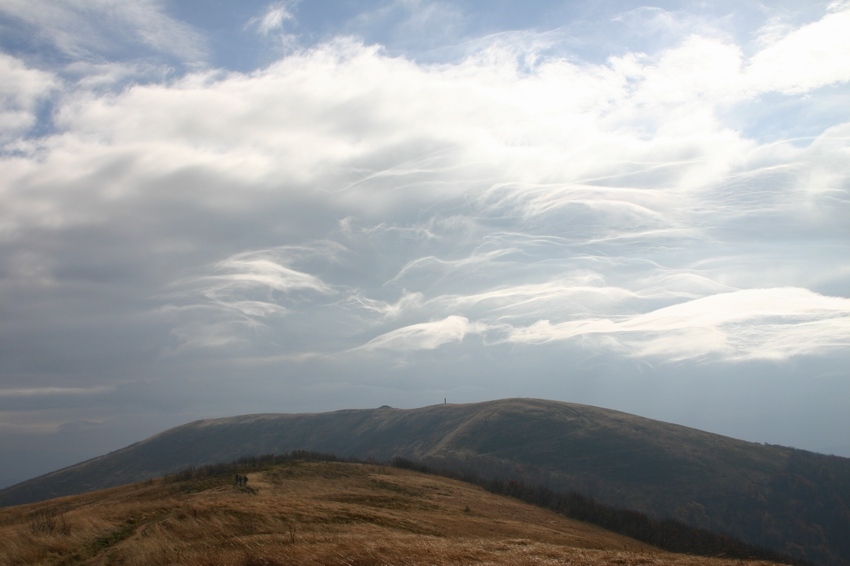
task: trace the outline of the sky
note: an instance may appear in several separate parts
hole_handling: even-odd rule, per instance
[[[749,440],[850,457],[850,161],[850,1],[602,1],[253,0],[0,0],[0,487],[96,456],[191,420],[258,412],[314,412],[388,405],[404,408],[515,397],[545,398],[601,406]]]

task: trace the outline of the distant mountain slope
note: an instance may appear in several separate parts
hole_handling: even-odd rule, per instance
[[[601,408],[543,400],[513,399],[465,405],[439,405],[409,410],[386,408],[297,415],[263,414],[199,421],[175,428],[115,452],[0,491],[0,505],[12,505],[136,481],[193,466],[232,460],[244,455],[287,452],[298,449],[383,460],[399,456],[450,469],[465,470],[490,477],[513,478],[563,491],[576,490],[615,506],[631,508],[658,516],[671,516],[698,527],[725,532],[752,543],[823,564],[850,564],[850,460],[785,448],[755,444]]]

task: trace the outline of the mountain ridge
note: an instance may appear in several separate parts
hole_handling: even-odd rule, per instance
[[[0,505],[8,505],[142,480],[192,466],[231,461],[243,456],[304,450],[383,461],[402,456],[437,468],[469,471],[487,477],[519,480],[563,492],[575,491],[617,507],[633,509],[657,517],[672,517],[695,527],[728,533],[749,542],[820,564],[850,564],[850,547],[841,539],[847,528],[844,516],[850,517],[850,495],[844,485],[850,485],[850,459],[824,456],[788,448],[763,445],[589,405],[534,399],[506,399],[468,404],[440,404],[414,409],[347,409],[326,413],[279,414],[267,413],[198,420],[168,430],[113,452],[0,491]],[[801,514],[801,503],[814,511]]]

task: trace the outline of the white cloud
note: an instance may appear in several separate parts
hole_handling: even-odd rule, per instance
[[[0,52],[0,142],[8,141],[25,134],[36,122],[36,111],[39,103],[45,99],[53,90],[59,87],[59,82],[51,73],[29,68],[20,60]]]
[[[225,175],[269,184],[284,178],[293,185],[317,184],[336,194],[344,206],[356,206],[368,193],[370,212],[416,198],[421,201],[472,192],[491,200],[492,206],[520,207],[530,216],[556,214],[572,205],[580,216],[586,211],[615,228],[623,222],[638,231],[677,228],[671,209],[687,206],[676,191],[704,187],[727,175],[752,149],[752,144],[719,122],[713,110],[740,91],[740,56],[734,48],[706,40],[693,39],[655,61],[630,60],[628,71],[618,59],[607,65],[577,65],[554,59],[540,64],[532,75],[519,74],[515,55],[484,59],[472,58],[456,66],[428,67],[381,55],[376,49],[341,41],[288,57],[263,71],[249,75],[193,74],[168,85],[139,86],[113,98],[78,96],[57,112],[57,124],[83,138],[103,140],[113,147],[145,152],[162,172],[193,163]]]
[[[127,43],[144,45],[161,53],[172,54],[186,61],[197,62],[203,59],[205,51],[203,40],[198,32],[169,16],[160,0],[138,0],[131,2],[116,0],[5,0],[0,6],[0,13],[18,20],[33,28],[35,38],[52,43],[61,51],[74,58],[88,58],[94,54],[106,55],[117,46],[123,46]]]
[[[780,360],[799,355],[820,354],[850,347],[850,299],[823,296],[804,289],[753,289],[713,295],[674,305],[636,316],[623,316],[618,319],[600,319],[578,320],[554,324],[545,319],[528,327],[515,329],[508,338],[512,343],[537,343],[597,336],[633,356],[680,360],[716,355],[728,360],[765,359]]]
[[[348,300],[355,305],[369,311],[377,313],[385,320],[393,320],[409,311],[421,308],[423,303],[424,295],[419,292],[411,293],[405,292],[399,300],[394,303],[379,300],[371,299],[362,295],[356,291]]]
[[[658,57],[626,56],[598,65],[548,58],[521,72],[517,54],[498,47],[453,65],[421,65],[345,39],[294,54],[255,73],[193,72],[171,83],[138,85],[120,93],[78,92],[65,97],[55,117],[64,133],[46,139],[27,157],[6,161],[9,235],[47,226],[60,229],[106,222],[116,208],[130,207],[175,212],[162,247],[170,253],[206,246],[207,232],[185,219],[209,217],[269,242],[299,244],[311,238],[340,239],[305,255],[290,244],[275,249],[246,243],[239,251],[188,266],[179,304],[199,300],[201,317],[216,312],[208,325],[188,314],[176,323],[180,339],[204,345],[244,343],[273,318],[302,316],[308,305],[323,304],[356,326],[369,312],[407,327],[374,340],[369,350],[407,341],[439,345],[425,319],[498,325],[503,318],[530,325],[547,311],[565,317],[556,332],[587,335],[617,311],[633,316],[678,297],[696,298],[730,289],[725,280],[704,278],[696,285],[660,280],[659,269],[692,278],[692,271],[664,249],[695,245],[693,261],[701,258],[736,217],[745,228],[783,216],[800,223],[804,211],[828,211],[847,176],[838,164],[847,144],[833,134],[808,149],[761,147],[720,123],[713,112],[738,91],[723,88],[740,80],[742,59],[737,47],[695,36]],[[604,258],[636,254],[652,257],[637,284],[604,282],[623,266]],[[338,263],[321,267],[345,283],[334,285],[313,272],[321,255]],[[589,270],[569,258],[579,253],[599,263]],[[841,219],[813,214],[818,230]],[[777,185],[770,176],[785,170],[789,181]],[[370,267],[352,264],[360,253]],[[570,280],[572,272],[592,283]],[[756,287],[770,283],[755,275]]]
[[[77,272],[89,269],[140,283],[127,294],[149,296],[185,352],[195,347],[264,349],[307,348],[296,339],[321,341],[311,351],[348,351],[377,328],[397,327],[361,346],[366,350],[433,349],[475,332],[496,344],[509,331],[512,340],[526,342],[601,336],[614,351],[674,358],[709,352],[725,358],[769,357],[757,329],[774,324],[756,313],[738,322],[700,322],[675,304],[777,285],[802,286],[809,281],[800,263],[782,258],[783,278],[778,284],[764,266],[738,261],[801,230],[831,243],[845,230],[847,138],[838,124],[807,147],[760,145],[720,119],[718,108],[753,95],[746,87],[747,60],[731,41],[694,35],[656,54],[627,53],[598,64],[541,54],[533,41],[507,46],[505,36],[456,63],[422,64],[349,39],[334,39],[250,73],[206,71],[111,92],[100,87],[126,80],[120,68],[102,67],[103,81],[80,82],[56,102],[56,134],[19,143],[19,155],[0,161],[3,242],[12,249],[3,262],[13,289],[63,289]],[[826,339],[821,326],[837,323],[812,313],[805,324],[778,325],[777,338],[812,332],[797,352],[817,352]],[[287,21],[290,5],[274,4],[257,25],[271,32]],[[703,273],[695,263],[719,258],[720,267]],[[682,319],[679,325],[654,320],[661,312]],[[156,70],[139,70],[150,81]]]
[[[177,322],[172,334],[180,343],[180,350],[196,348],[214,348],[244,344],[267,331],[269,320],[286,315],[290,310],[284,305],[298,295],[307,294],[332,295],[337,292],[318,277],[284,265],[317,252],[308,248],[285,247],[281,248],[240,253],[214,265],[215,274],[205,275],[176,283],[180,290],[167,296],[171,303],[159,311]],[[334,246],[318,245],[316,249],[334,252]]]
[[[753,56],[746,71],[748,83],[758,91],[777,91],[785,93],[801,93],[834,83],[850,81],[850,62],[844,54],[850,52],[850,36],[847,32],[850,27],[850,5],[836,5],[835,11],[827,14],[820,20],[789,32],[780,39],[773,38],[772,43]]]
[[[601,278],[585,274],[570,280],[554,281],[497,288],[469,295],[452,295],[435,299],[435,302],[444,302],[454,308],[480,309],[483,313],[500,321],[513,317],[529,318],[548,312],[557,312],[577,316],[588,313],[604,312],[629,299],[634,299],[635,295],[626,289],[599,284]]]
[[[776,91],[786,93],[801,93],[831,84],[850,81],[850,62],[841,55],[850,51],[850,38],[847,33],[850,23],[850,6],[844,5],[837,10],[824,16],[821,20],[792,31],[780,39],[774,41],[751,58],[747,71],[747,82],[758,91]]]
[[[258,256],[255,252],[247,254],[241,254],[223,261],[217,265],[218,269],[230,273],[210,276],[201,281],[209,283],[208,294],[217,296],[241,289],[247,289],[258,288],[276,290],[286,293],[298,290],[309,290],[321,293],[328,294],[333,292],[331,288],[317,277],[286,267],[267,257]]]
[[[249,21],[248,26],[256,28],[259,33],[265,36],[283,29],[285,22],[292,21],[295,17],[291,9],[299,2],[295,1],[277,3],[269,5],[263,15],[257,18],[253,18]]]
[[[481,326],[472,324],[467,318],[461,316],[453,315],[437,321],[410,325],[383,334],[369,341],[358,349],[369,351],[385,349],[402,351],[409,350],[432,350],[449,343],[462,341],[467,334],[482,331]]]
[[[103,386],[83,387],[36,387],[14,388],[0,388],[0,398],[15,398],[65,396],[67,395],[74,396],[94,395],[113,391],[116,387],[108,385]]]
[[[681,44],[663,54],[657,62],[644,69],[644,80],[637,92],[637,100],[644,106],[656,107],[695,102],[701,100],[709,102],[708,109],[713,104],[734,100],[737,95],[737,83],[740,79],[740,69],[742,62],[742,53],[738,47],[714,39],[697,36],[693,36],[688,38]]]

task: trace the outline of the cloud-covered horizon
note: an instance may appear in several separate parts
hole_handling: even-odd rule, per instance
[[[37,30],[32,41],[10,34],[0,53],[0,349],[0,437],[78,434],[82,445],[126,415],[125,438],[191,417],[265,410],[315,410],[370,405],[376,392],[398,405],[412,406],[447,396],[465,400],[524,395],[568,398],[670,419],[650,390],[624,402],[620,394],[646,378],[647,367],[680,385],[692,371],[752,382],[782,365],[799,368],[788,402],[807,384],[828,404],[848,386],[839,374],[850,351],[850,117],[846,114],[849,86],[850,4],[825,1],[796,12],[751,5],[690,13],[684,3],[649,9],[638,4],[563,14],[553,5],[522,17],[561,18],[561,25],[509,27],[507,11],[473,26],[476,7],[462,3],[396,2],[345,8],[335,20],[304,2],[252,3],[235,12],[201,16],[193,3],[144,2],[114,10],[109,2],[58,2],[10,3],[0,8],[0,30]],[[768,439],[850,454],[843,440],[814,441],[827,430],[801,413],[807,431]],[[757,427],[726,428],[723,409],[717,405],[695,419],[725,433],[748,438]],[[696,385],[673,400],[684,405],[701,394]],[[525,364],[540,371],[538,379],[513,374]],[[234,67],[228,56],[256,51]],[[216,35],[212,21],[227,22],[230,30]],[[275,406],[267,392],[278,390],[284,400]]]

